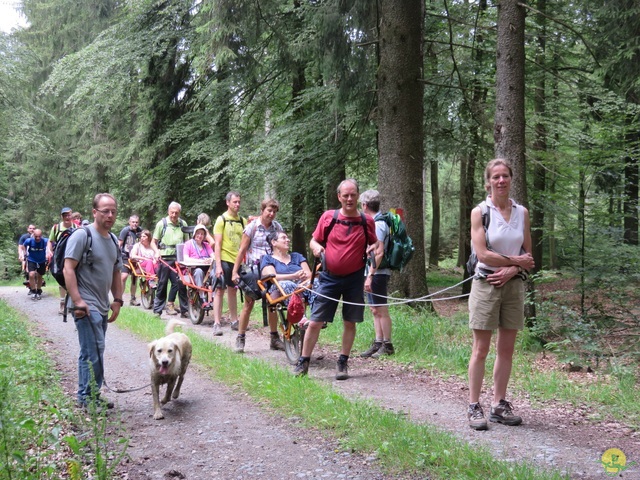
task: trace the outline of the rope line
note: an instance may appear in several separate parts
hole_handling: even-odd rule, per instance
[[[456,284],[442,289],[434,293],[413,299],[406,299],[389,296],[375,295],[392,301],[385,304],[373,304],[350,302],[341,299],[337,299],[320,293],[316,290],[312,292],[317,296],[340,303],[349,305],[358,306],[381,307],[399,305],[418,302],[428,302],[443,301],[460,298],[464,298],[469,296],[469,294],[463,294],[454,296],[439,298],[432,298],[434,297],[459,286],[474,279],[473,275],[465,280],[461,281]],[[311,288],[305,286],[304,289],[311,291]]]

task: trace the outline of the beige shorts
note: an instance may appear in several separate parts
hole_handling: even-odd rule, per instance
[[[524,316],[525,282],[516,276],[499,289],[491,285],[483,279],[474,278],[469,299],[469,325],[470,329],[487,330],[495,330],[501,328],[522,330],[524,326]]]

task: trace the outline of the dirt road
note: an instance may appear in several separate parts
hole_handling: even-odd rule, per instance
[[[164,406],[165,420],[153,420],[150,388],[135,392],[107,395],[115,401],[131,443],[128,453],[132,459],[120,468],[121,478],[136,479],[184,478],[191,479],[241,479],[259,476],[272,479],[318,479],[322,478],[369,479],[389,478],[380,471],[374,459],[340,451],[335,441],[297,427],[296,419],[276,417],[266,413],[244,396],[212,380],[192,365],[183,386],[181,398]],[[507,427],[492,423],[489,431],[476,433],[467,427],[465,412],[466,398],[465,385],[456,378],[441,379],[382,361],[354,358],[350,362],[350,380],[337,383],[333,378],[337,351],[320,349],[317,353],[325,358],[312,362],[310,377],[329,384],[348,397],[366,397],[391,410],[406,413],[414,422],[429,422],[454,433],[463,440],[490,448],[496,457],[513,460],[527,459],[541,466],[567,472],[574,478],[587,479],[608,478],[600,460],[604,451],[616,447],[625,453],[628,462],[640,462],[640,437],[634,432],[616,423],[591,423],[586,417],[589,412],[555,405],[533,410],[526,398],[512,398],[518,412],[525,420],[521,427]],[[29,299],[24,288],[2,287],[0,296],[39,325],[42,336],[47,338],[47,348],[63,375],[65,389],[72,398],[75,394],[78,344],[72,321],[63,323],[57,314],[57,299],[46,294],[40,302]],[[111,388],[131,388],[148,384],[148,354],[146,343],[119,329],[117,323],[109,325],[105,358],[106,378]],[[288,365],[283,352],[268,351],[268,332],[260,328],[252,328],[247,335],[246,355],[260,357],[281,365]],[[210,337],[211,326],[205,318],[205,324],[191,328],[212,340],[232,346],[236,334],[225,327],[223,337]],[[640,478],[640,469],[636,466],[621,473],[618,478]]]

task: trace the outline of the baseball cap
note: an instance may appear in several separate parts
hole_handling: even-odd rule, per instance
[[[72,209],[68,207],[63,207],[60,214],[63,215],[67,213],[72,213]]]

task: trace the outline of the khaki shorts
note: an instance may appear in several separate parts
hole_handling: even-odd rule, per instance
[[[469,299],[469,325],[470,329],[487,330],[495,330],[501,328],[522,330],[524,326],[524,314],[525,282],[516,276],[500,288],[492,286],[483,279],[474,278]]]

